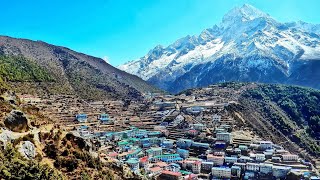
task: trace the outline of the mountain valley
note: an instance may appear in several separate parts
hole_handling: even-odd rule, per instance
[[[89,180],[93,179],[114,180],[159,180],[208,179],[315,180],[320,178],[320,26],[301,21],[284,23],[274,19],[269,15],[248,4],[244,4],[229,11],[223,18],[221,23],[205,30],[196,36],[187,36],[166,47],[159,45],[139,59],[114,67],[105,60],[63,47],[40,41],[0,36],[0,179],[44,179],[55,180],[74,179]]]

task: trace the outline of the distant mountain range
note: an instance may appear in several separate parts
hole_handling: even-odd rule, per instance
[[[277,21],[265,13],[250,5],[245,4],[241,7],[237,7],[229,11],[223,18],[221,23],[205,30],[198,36],[187,36],[178,40],[167,47],[159,45],[153,49],[146,55],[137,60],[132,61],[118,67],[127,72],[138,76],[156,86],[173,93],[189,88],[206,86],[213,83],[231,81],[252,82],[275,83],[290,84],[320,88],[320,25],[315,25],[300,21],[299,22],[281,23]]]
[[[98,58],[79,53],[64,47],[56,46],[40,41],[34,41],[23,39],[18,39],[4,36],[0,36],[0,86],[2,82],[19,92],[32,93],[39,95],[62,94],[68,94],[77,95],[85,99],[90,99],[94,100],[101,99],[137,98],[141,97],[141,93],[150,92],[158,92],[159,90],[150,85],[140,78],[134,75],[129,74],[110,65],[103,60]]]

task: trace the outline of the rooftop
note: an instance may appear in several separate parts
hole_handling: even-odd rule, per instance
[[[154,164],[160,167],[164,167],[168,166],[168,164],[164,162],[161,162],[161,161]]]
[[[212,167],[212,169],[219,170],[232,170],[228,167]]]
[[[135,158],[131,158],[126,161],[126,162],[130,164],[140,163],[139,162],[139,160]]]
[[[158,166],[151,168],[148,169],[152,172],[157,172],[162,170],[162,168]]]
[[[140,162],[144,162],[143,163],[148,161],[148,156],[143,156],[145,157],[140,158]]]
[[[174,172],[166,170],[164,170],[163,169],[162,174],[172,175],[173,176],[178,176],[179,177],[183,175],[179,172]]]

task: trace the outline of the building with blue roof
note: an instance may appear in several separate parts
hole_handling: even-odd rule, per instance
[[[214,145],[216,149],[225,149],[226,147],[226,142],[222,141],[216,141]]]
[[[178,154],[183,158],[185,159],[189,157],[189,151],[185,149],[182,149],[178,148],[177,150],[177,154]]]
[[[148,137],[159,137],[163,134],[159,131],[149,131],[151,132],[147,132]]]
[[[179,172],[181,169],[180,165],[175,163],[171,163],[165,168],[168,170],[174,172]]]
[[[161,161],[169,163],[174,162],[182,161],[184,159],[182,158],[181,158],[179,154],[165,154],[156,156],[150,158],[152,162],[153,161],[154,162]]]
[[[76,115],[76,120],[80,123],[86,123],[88,120],[88,118],[87,114],[80,114]]]
[[[164,140],[161,145],[163,148],[169,149],[173,148],[173,143],[175,143],[171,140]]]
[[[192,143],[192,147],[203,148],[204,148],[208,149],[209,148],[209,144],[208,143],[194,142]]]
[[[193,140],[189,139],[181,139],[183,138],[179,139],[176,141],[177,147],[181,148],[182,149],[189,149],[191,146],[193,142]]]
[[[112,122],[108,114],[101,114],[98,116],[98,120],[99,120],[101,124],[108,124],[112,123]]]

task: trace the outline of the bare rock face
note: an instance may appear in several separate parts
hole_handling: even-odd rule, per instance
[[[24,141],[21,143],[21,147],[19,149],[19,153],[20,151],[21,155],[29,159],[34,159],[36,155],[36,150],[35,146],[32,142],[28,141]]]
[[[29,128],[28,124],[28,120],[25,116],[23,112],[16,110],[12,110],[8,116],[5,119],[4,123],[6,127],[12,131],[19,132],[24,132],[28,130]]]

